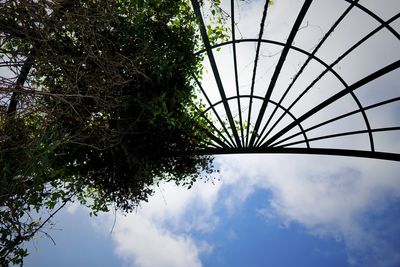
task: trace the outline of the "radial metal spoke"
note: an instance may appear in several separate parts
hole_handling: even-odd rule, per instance
[[[265,97],[265,99],[260,109],[254,129],[250,142],[250,146],[253,146],[256,136],[255,132],[257,134],[259,128],[268,104],[270,98],[284,63],[286,59],[287,55],[296,35],[305,16],[313,0],[306,0],[303,5],[291,31],[288,38],[280,57],[272,77],[268,88]]]
[[[236,142],[236,146],[240,146],[240,141],[239,136],[236,129],[231,111],[228,103],[226,99],[226,95],[222,83],[217,66],[207,33],[203,18],[201,13],[200,6],[197,0],[191,0],[192,5],[195,13],[198,18],[199,22],[200,30],[202,37],[208,56],[213,73],[216,81],[221,98],[223,101],[223,103],[228,120]]]
[[[263,11],[262,19],[260,24],[260,28],[259,37],[257,41],[257,45],[254,63],[252,78],[250,94],[249,107],[247,122],[246,139],[246,146],[250,145],[249,144],[249,130],[251,126],[251,118],[253,99],[254,90],[256,73],[257,71],[257,67],[259,59],[259,55],[261,44],[262,37],[263,35],[265,22],[267,14],[269,4],[269,0],[266,0],[265,3]]]
[[[197,108],[197,111],[206,121],[214,130],[225,142],[225,143],[218,138],[212,133],[207,129],[203,128],[201,130],[207,134],[207,136],[217,143],[222,147],[228,148],[232,146],[226,138],[220,131],[207,117],[202,111]]]
[[[285,108],[277,103],[271,100],[269,100],[269,102],[277,106],[287,113],[292,119],[293,121],[297,123],[301,131],[300,134],[303,134],[304,138],[304,140],[306,143],[307,147],[309,147],[309,144],[306,132],[302,126],[298,121],[296,117],[289,111]],[[260,96],[254,95],[240,95],[242,96],[238,96],[230,97],[227,99],[228,101],[236,98],[250,98],[250,97],[261,100],[265,100],[265,98]],[[208,112],[209,110],[222,103],[222,101],[219,101],[213,104],[203,112],[204,114]]]
[[[235,143],[231,136],[229,134],[228,130],[225,125],[219,114],[215,109],[210,100],[207,94],[203,88],[201,84],[195,75],[192,75],[201,91],[206,99],[206,100],[211,108],[212,107],[213,112],[216,116],[223,129],[227,134],[228,138],[229,138],[230,142],[225,138],[224,139],[229,145],[230,146],[235,146],[234,143]],[[217,132],[223,136],[221,132],[219,131]],[[211,124],[216,128],[212,123]]]
[[[234,69],[235,81],[236,91],[236,95],[239,96],[240,95],[239,80],[238,76],[237,55],[236,47],[235,26],[235,5],[234,0],[231,0],[231,22],[232,42],[233,53]],[[241,140],[240,144],[241,146],[245,146],[243,126],[242,112],[240,111],[242,110],[241,106],[240,97],[238,97],[237,100],[238,110],[239,120],[239,124],[241,135]]]

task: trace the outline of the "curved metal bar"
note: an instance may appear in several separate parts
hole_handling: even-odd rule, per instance
[[[350,86],[324,101],[307,112],[297,119],[300,123],[322,109],[344,96],[366,84],[394,70],[400,67],[400,60],[397,61],[371,74],[356,82]],[[272,143],[295,126],[293,122],[287,126],[272,137],[268,141],[261,146],[266,147]]]
[[[258,153],[267,154],[307,154],[335,156],[345,156],[365,158],[375,159],[396,161],[400,161],[400,154],[384,152],[375,152],[359,150],[342,149],[320,148],[293,148],[271,147],[248,147],[246,148],[224,149],[206,149],[198,150],[196,154],[206,155],[229,154],[254,154]]]
[[[396,38],[400,40],[400,36],[398,32],[395,30],[387,23],[381,18],[367,8],[362,5],[358,3],[357,4],[358,0],[357,1],[349,0],[345,0],[345,1],[355,5],[357,7],[361,10],[366,13],[370,16],[377,21],[391,32]]]
[[[293,45],[292,46],[291,44],[290,49],[294,50],[311,57],[311,58],[315,60],[322,65],[329,71],[345,86],[347,85],[347,84],[341,76],[332,68],[325,62],[323,60],[309,52]],[[264,39],[260,42],[267,43],[282,46],[286,44],[281,42],[272,40]],[[228,45],[233,43],[233,41],[227,41],[222,43],[212,46],[212,49],[214,49]],[[235,41],[235,43],[242,43],[253,42],[257,41],[257,39],[240,39]],[[197,52],[195,53],[198,54],[206,52],[205,50],[201,50]]]
[[[323,126],[330,123],[344,118],[358,113],[362,111],[360,110],[356,110],[349,112],[336,117],[323,122],[306,129],[305,128],[305,132],[307,132]],[[388,104],[393,102],[400,101],[400,97],[395,97],[397,98],[393,98],[377,103],[364,107],[364,111],[384,105]],[[294,134],[279,141],[275,143],[271,144],[271,146],[276,146],[301,134],[304,134],[301,132],[297,132],[299,133]]]
[[[354,135],[367,133],[370,131],[366,130],[357,130],[359,131],[354,131],[338,133],[336,134],[326,135],[308,139],[309,142],[327,139],[341,137],[350,135]],[[388,127],[384,128],[376,128],[371,130],[372,132],[376,132],[393,131],[400,130],[400,127]],[[285,147],[303,143],[305,142],[302,139],[301,141],[297,141],[289,143],[279,146],[273,146],[276,147]],[[370,152],[375,152],[373,151],[372,151]]]
[[[237,98],[250,98],[250,97],[262,100],[265,100],[265,98],[260,96],[254,95],[242,95],[238,96],[234,96],[227,98],[228,101]],[[297,120],[297,119],[291,112],[286,110],[283,106],[274,101],[270,100],[268,101],[275,105],[282,109],[282,110],[287,111],[287,113],[293,120],[295,123]],[[304,130],[301,124],[299,122],[298,125],[301,131],[301,134],[302,132],[304,137],[304,141],[309,149],[310,146],[309,145],[308,139]],[[214,107],[222,103],[222,101],[217,101],[219,102],[216,102],[206,109],[203,113],[204,114],[210,110],[210,109],[214,109]],[[241,127],[242,128],[243,128],[242,124]]]
[[[209,56],[213,57],[212,52],[214,48],[232,44],[234,51],[234,64],[236,88],[236,96],[230,97],[222,96],[221,90],[223,85],[218,86],[222,100],[215,103],[209,102],[209,106],[203,114],[213,109],[223,103],[229,120],[229,115],[226,107],[231,100],[238,99],[239,116],[241,120],[241,104],[240,99],[245,97],[250,98],[251,107],[253,98],[263,100],[262,108],[256,119],[255,126],[256,130],[249,133],[249,126],[245,137],[243,131],[243,122],[240,122],[241,139],[235,136],[237,146],[232,147],[215,145],[212,147],[203,149],[199,148],[199,153],[208,154],[254,153],[281,153],[337,155],[392,160],[400,161],[400,154],[381,152],[376,152],[374,146],[373,132],[390,131],[400,130],[400,127],[392,127],[371,129],[366,110],[400,100],[400,96],[364,107],[355,94],[355,90],[376,79],[400,67],[400,59],[357,81],[349,86],[344,79],[332,68],[340,61],[381,29],[386,28],[396,39],[400,41],[400,34],[389,25],[394,21],[399,18],[400,14],[395,15],[390,19],[385,21],[363,5],[359,4],[359,0],[344,0],[350,4],[346,10],[319,42],[313,52],[310,53],[292,45],[290,38],[296,34],[296,23],[292,29],[287,42],[284,43],[262,39],[262,27],[258,39],[252,39],[236,40],[235,33],[235,21],[234,0],[231,0],[231,16],[232,40],[212,46],[204,38],[204,28],[202,34],[206,49],[198,52],[196,54],[207,52]],[[344,17],[355,7],[365,13],[380,24],[379,26],[354,45],[329,65],[315,55],[318,50]],[[344,89],[313,107],[297,119],[289,110],[328,72],[330,72],[343,84]],[[284,48],[267,89],[265,97],[254,96],[254,89],[260,45],[262,42],[279,45]],[[252,42],[257,43],[257,49],[253,72],[250,95],[240,95],[237,60],[236,44],[242,42]],[[279,101],[275,102],[269,99],[273,91],[280,72],[290,48],[308,56],[306,60]],[[308,142],[331,138],[368,133],[370,141],[370,150],[363,150],[324,148],[310,148]],[[293,103],[287,108],[282,107],[281,103],[312,58],[324,66],[325,70],[314,80],[307,87]],[[351,96],[357,105],[356,110],[340,115],[317,124],[304,130],[301,123],[346,95]],[[362,115],[367,129],[326,135],[308,139],[307,132],[355,114]],[[282,128],[270,138],[268,137],[286,114],[294,120]],[[266,106],[270,103],[275,105],[273,113],[266,124],[262,124]],[[278,108],[283,109],[284,114],[278,119],[272,127],[268,127]],[[300,131],[282,139],[281,137],[297,126],[299,126]],[[236,135],[232,117],[231,126],[233,130],[226,133],[232,141],[232,134]],[[286,147],[307,142],[307,148],[300,148]],[[304,135],[304,140],[293,142],[293,138],[299,135]],[[300,13],[296,18],[296,22],[300,20],[300,24],[305,15]],[[249,108],[248,124],[250,122],[252,107]],[[309,1],[311,5],[311,0],[305,0],[302,10]],[[214,77],[218,74],[213,69]],[[198,4],[198,0],[190,0],[194,2]],[[262,128],[260,134],[256,133]],[[215,127],[211,121],[210,125]],[[199,19],[202,20],[201,13]]]
[[[303,54],[304,54],[320,63],[322,65],[329,71],[347,88],[348,86],[347,84],[341,76],[331,67],[329,65],[314,54],[313,54],[295,46],[291,45],[290,48]],[[237,43],[255,42],[259,39],[239,39],[241,40],[229,41],[212,46],[212,50],[213,49],[225,46],[230,44]],[[281,42],[277,41],[263,39],[261,42],[277,45],[283,46],[286,44]],[[205,50],[201,50],[195,54],[198,54],[206,52]],[[359,103],[360,110],[362,108],[361,103],[360,103],[357,98],[356,103]],[[261,141],[262,143],[265,139],[265,136]],[[356,96],[351,92],[352,96]]]

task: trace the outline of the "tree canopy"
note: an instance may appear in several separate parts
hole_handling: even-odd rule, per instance
[[[188,1],[150,0],[33,1],[29,0],[11,1],[0,1],[0,47],[1,67],[0,97],[0,265],[19,264],[27,253],[21,244],[36,234],[61,206],[74,199],[89,206],[94,213],[114,207],[123,211],[131,211],[142,201],[146,201],[159,181],[171,181],[190,187],[201,174],[211,174],[214,170],[211,157],[196,154],[196,149],[208,142],[206,123],[198,115],[199,111],[195,104],[196,92],[190,74],[202,72],[201,57],[194,54],[200,43],[196,20]],[[49,218],[34,219],[31,214],[44,209],[51,210]],[[215,39],[224,34],[218,29]]]

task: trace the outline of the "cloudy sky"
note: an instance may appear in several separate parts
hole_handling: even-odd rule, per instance
[[[55,227],[50,233],[56,244],[46,237],[39,237],[29,244],[31,254],[26,260],[25,266],[86,266],[168,267],[251,266],[374,266],[396,267],[400,264],[400,164],[391,161],[324,156],[258,154],[216,156],[215,163],[220,172],[213,183],[199,180],[190,191],[168,183],[160,186],[153,197],[131,214],[108,213],[91,219],[86,208],[72,204],[54,219]],[[347,83],[351,84],[400,58],[400,45],[393,33],[384,28],[333,67]],[[353,8],[316,55],[329,64],[333,62],[355,43],[381,24],[358,8]],[[336,20],[349,6],[348,1],[320,0],[312,4],[294,41],[295,45],[310,53]],[[264,30],[264,38],[284,42],[303,3],[299,0],[276,0],[269,10]],[[257,38],[264,2],[259,0],[236,2],[237,38]],[[369,105],[399,95],[399,71],[394,71],[355,92],[363,105]],[[311,107],[343,89],[343,85],[329,72],[291,109],[295,117],[303,114]],[[260,58],[254,90],[255,94],[264,95],[283,47],[264,43],[260,50]],[[239,83],[242,94],[250,91],[256,43],[238,44]],[[271,99],[278,100],[306,58],[302,53],[290,51]],[[372,127],[400,126],[400,105],[396,102],[383,108],[370,110],[368,114]],[[228,97],[235,92],[232,63],[232,46],[226,46],[216,53],[216,59]],[[319,63],[311,62],[281,105],[289,106],[304,88],[325,69]],[[355,109],[354,99],[346,97],[303,123],[306,127]],[[396,0],[389,1],[361,0],[361,4],[376,13],[385,21],[400,13],[400,2]],[[364,129],[364,122],[359,115],[310,132],[310,136],[319,136],[328,133]],[[377,151],[400,152],[399,132],[374,135]],[[365,148],[369,141],[365,134],[353,138],[315,143],[317,147],[331,146],[343,148]],[[203,77],[202,84],[213,102],[220,100],[212,72],[208,70]],[[400,18],[389,24],[395,32],[400,33]],[[230,10],[229,0],[222,3],[225,10]],[[242,111],[245,116],[248,103],[244,102]],[[277,129],[284,127],[287,121],[283,120]],[[238,113],[232,105],[233,114],[237,117]],[[256,109],[261,105],[255,102]],[[209,68],[207,60],[204,65]]]
[[[122,215],[106,214],[93,219],[88,216],[88,210],[72,205],[55,219],[56,229],[51,231],[56,246],[46,236],[33,242],[32,253],[27,259],[26,266],[135,266],[140,267],[163,266],[331,266],[398,266],[400,262],[399,220],[400,212],[400,184],[399,179],[400,168],[399,164],[383,161],[313,156],[244,155],[240,156],[220,156],[216,160],[221,171],[221,181],[210,183],[199,182],[189,191],[168,183],[160,187],[154,197],[134,214]]]

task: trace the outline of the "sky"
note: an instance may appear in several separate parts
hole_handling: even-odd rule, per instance
[[[198,182],[190,191],[167,183],[160,187],[152,198],[134,213],[126,215],[103,214],[95,218],[90,218],[86,209],[72,204],[55,219],[55,228],[50,233],[56,244],[46,237],[35,240],[31,245],[31,254],[26,260],[25,266],[131,266],[139,267],[160,266],[381,266],[399,266],[400,262],[398,235],[400,235],[399,216],[400,183],[398,175],[400,168],[398,164],[384,161],[313,156],[248,155],[234,156],[218,156],[216,160],[221,172],[221,180],[214,183]]]
[[[89,209],[72,203],[54,219],[55,226],[48,231],[54,241],[45,236],[38,236],[28,246],[31,253],[26,259],[25,267],[74,266],[174,267],[275,266],[353,266],[400,267],[400,164],[391,161],[330,156],[255,154],[251,155],[220,155],[215,158],[216,167],[221,171],[213,182],[198,181],[190,191],[170,183],[160,185],[148,203],[142,203],[135,213],[125,214],[111,212],[94,217],[89,217]],[[400,44],[387,29],[383,29],[333,67],[350,84],[400,58]],[[356,7],[321,48],[317,55],[330,64],[352,45],[380,25]],[[315,1],[310,8],[293,43],[310,52],[332,24],[348,6],[347,1]],[[263,38],[285,42],[303,0],[276,0],[268,13]],[[399,71],[394,71],[359,89],[356,93],[363,106],[399,95]],[[257,38],[264,2],[259,0],[236,2],[238,38]],[[343,88],[333,74],[327,74],[291,111],[298,116]],[[260,59],[254,90],[256,94],[263,95],[283,47],[263,43],[260,52]],[[238,44],[239,83],[243,94],[250,91],[255,52],[255,43]],[[290,51],[271,99],[278,99],[306,57],[300,53]],[[383,108],[368,111],[371,125],[375,127],[400,126],[399,103],[396,102]],[[226,46],[214,55],[228,96],[235,92],[232,68],[232,47]],[[319,122],[354,109],[354,100],[349,97],[344,98],[304,122],[306,128]],[[311,138],[329,133],[362,129],[364,122],[359,115],[309,132]],[[361,5],[368,7],[386,21],[400,11],[399,0],[384,1],[360,0]],[[324,68],[312,61],[282,104],[289,105],[304,87],[312,81]],[[313,143],[316,147],[362,148],[369,144],[366,134],[354,137]],[[374,134],[377,151],[400,152],[398,132],[392,134]],[[213,102],[221,100],[207,60],[204,64],[207,70],[201,82]],[[389,24],[400,33],[400,19]],[[222,8],[230,10],[229,1],[222,1]],[[233,109],[234,117],[240,112]],[[244,103],[243,115],[248,104]],[[286,120],[277,129],[286,125]],[[261,104],[255,102],[256,109]]]

